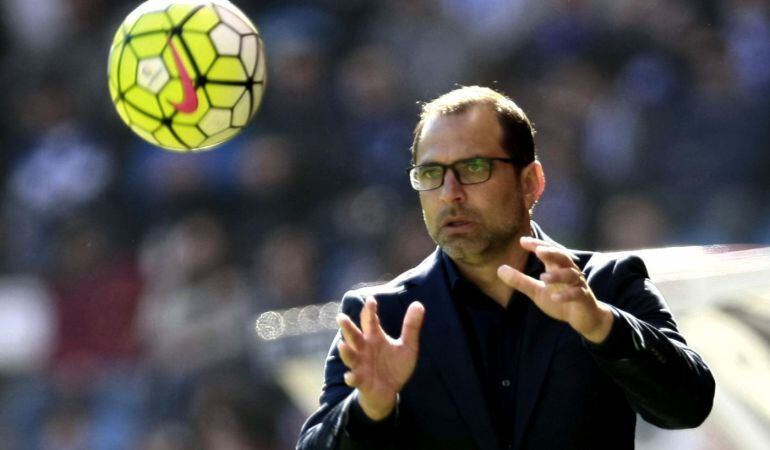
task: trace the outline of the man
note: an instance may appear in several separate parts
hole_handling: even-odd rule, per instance
[[[531,212],[545,188],[544,172],[534,153],[534,131],[525,114],[513,101],[488,88],[462,87],[424,105],[415,133],[410,181],[419,194],[427,230],[439,248],[422,263],[385,285],[346,293],[338,319],[340,330],[327,359],[321,407],[303,426],[297,449],[371,448],[458,449],[633,449],[636,414],[663,428],[697,427],[709,414],[716,385],[702,359],[686,345],[662,297],[649,280],[643,262],[637,257],[612,259],[597,253],[570,251],[551,241],[531,219]]]

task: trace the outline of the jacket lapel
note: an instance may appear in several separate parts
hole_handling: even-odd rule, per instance
[[[418,300],[425,305],[426,313],[421,336],[421,350],[427,353],[439,369],[441,376],[453,398],[458,409],[471,430],[480,448],[484,450],[496,450],[498,446],[496,435],[484,399],[465,335],[450,296],[438,251],[436,251],[421,265],[425,270],[407,283],[413,284],[407,296],[401,297],[405,307],[413,301]]]

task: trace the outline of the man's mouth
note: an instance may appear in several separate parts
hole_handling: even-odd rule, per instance
[[[472,226],[473,222],[467,219],[463,218],[452,218],[445,220],[442,224],[442,228],[446,230],[453,231],[465,231],[469,230]]]

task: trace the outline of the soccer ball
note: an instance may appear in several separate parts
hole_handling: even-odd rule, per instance
[[[265,85],[266,67],[263,42],[256,28],[244,14],[227,0],[148,0],[130,13],[118,29],[111,47],[108,66],[109,87],[112,100],[120,117],[135,133],[152,144],[174,151],[191,151],[211,148],[235,136],[245,127],[260,105]]]

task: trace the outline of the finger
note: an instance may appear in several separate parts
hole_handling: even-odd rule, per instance
[[[571,265],[579,259],[567,250],[563,248],[555,246],[553,243],[532,237],[528,236],[522,236],[520,239],[520,245],[525,249],[536,254],[547,265],[552,265],[555,263],[551,261],[546,261],[541,258],[539,252],[544,252],[547,254],[546,258],[550,257],[551,253],[552,252],[566,256],[566,259],[561,259],[564,263],[558,265],[565,267]]]
[[[587,295],[587,288],[580,286],[571,286],[558,291],[551,294],[550,297],[553,301],[560,302],[565,302],[585,299]]]
[[[379,319],[377,315],[377,303],[374,297],[371,296],[366,298],[363,310],[361,314],[361,323],[364,336],[368,336],[379,331]]]
[[[539,246],[535,251],[536,256],[544,263],[548,271],[558,268],[574,267],[576,266],[572,256],[565,250],[557,247]]]
[[[406,347],[416,352],[418,351],[419,345],[419,335],[424,318],[425,312],[424,306],[418,301],[414,301],[409,306],[406,313],[402,327],[401,337],[402,341]]]
[[[356,367],[358,362],[358,355],[349,345],[344,342],[339,342],[337,346],[339,354],[343,362],[347,367],[352,369]]]
[[[540,276],[540,280],[546,283],[546,285],[560,283],[558,284],[575,285],[581,285],[583,280],[582,274],[576,267],[570,267],[568,268],[558,268],[547,272],[543,272]]]
[[[344,341],[355,350],[358,350],[362,348],[364,344],[364,339],[363,335],[359,329],[346,314],[340,313],[337,317],[337,322],[340,328]]]
[[[554,245],[546,241],[529,236],[522,236],[520,239],[520,245],[525,249],[531,252],[535,252],[536,248],[543,246],[547,247],[551,247]]]
[[[532,299],[536,296],[537,291],[545,286],[545,283],[528,276],[508,265],[502,265],[498,268],[497,273],[499,278],[508,285],[523,293]]]
[[[353,372],[349,371],[344,374],[344,380],[346,384],[350,387],[356,387],[357,378],[355,374]]]

